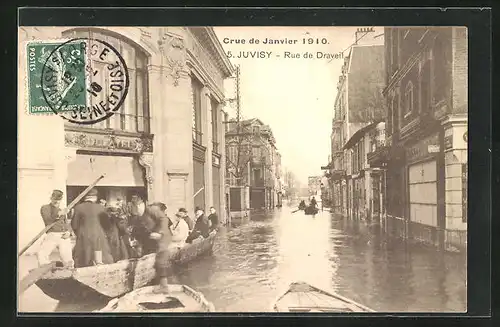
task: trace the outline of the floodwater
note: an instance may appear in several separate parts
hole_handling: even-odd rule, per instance
[[[379,232],[360,224],[323,212],[315,216],[305,216],[303,212],[291,213],[294,208],[284,206],[269,214],[254,215],[250,221],[231,228],[222,228],[217,238],[213,255],[207,256],[176,270],[171,282],[186,284],[203,293],[208,300],[213,302],[217,311],[226,312],[250,312],[269,311],[275,299],[291,282],[300,280],[337,292],[377,311],[388,312],[466,312],[466,259],[464,255],[441,253],[433,249],[416,246],[407,246],[403,243],[385,239]],[[104,306],[104,303],[58,303],[47,296],[34,286],[20,298],[20,311],[87,311]]]

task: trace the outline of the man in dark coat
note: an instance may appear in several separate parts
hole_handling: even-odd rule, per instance
[[[151,218],[152,225],[151,228],[150,239],[157,242],[156,249],[155,266],[157,278],[159,279],[159,285],[154,290],[155,293],[169,293],[168,284],[168,271],[170,267],[169,258],[169,246],[172,239],[172,234],[169,225],[170,221],[165,214],[166,209],[166,205],[162,203],[154,203],[146,208],[147,215]]]
[[[214,207],[210,207],[210,214],[208,217],[208,219],[210,223],[210,231],[212,231],[218,228],[219,221],[218,218],[216,210]]]
[[[197,207],[195,213],[196,211],[196,215],[197,219],[194,227],[192,231],[186,240],[186,243],[190,243],[194,240],[201,236],[205,238],[209,236],[210,229],[209,231],[209,222],[207,218],[204,214],[204,212],[201,208]]]
[[[316,208],[317,202],[314,196],[313,196],[310,202],[310,206]]]
[[[154,203],[154,204],[146,206],[142,215],[136,217],[133,224],[132,233],[132,237],[136,239],[141,247],[140,252],[141,252],[141,256],[156,252],[158,245],[156,240],[150,238],[150,234],[154,231],[157,226],[157,220],[163,218],[158,216],[158,211],[163,213],[165,216],[166,205],[164,210],[160,203]]]
[[[113,263],[113,258],[106,235],[102,226],[101,222],[106,216],[105,208],[101,205],[97,203],[97,195],[98,193],[96,189],[91,189],[85,198],[83,202],[75,206],[74,214],[71,225],[76,235],[76,243],[73,250],[75,267],[83,267],[102,264],[108,264]]]

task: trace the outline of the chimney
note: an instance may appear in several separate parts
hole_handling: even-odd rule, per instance
[[[370,37],[366,34],[372,33],[376,32],[375,31],[373,27],[365,27],[361,28],[358,28],[355,33],[355,45],[358,45],[358,41],[363,38],[368,38]]]

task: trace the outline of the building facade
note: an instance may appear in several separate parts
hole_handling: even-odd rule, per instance
[[[80,125],[64,122],[59,116],[27,113],[28,100],[22,95],[19,99],[19,161],[18,165],[19,197],[19,244],[25,243],[44,227],[39,212],[40,205],[48,203],[51,190],[55,188],[65,191],[67,204],[101,174],[106,175],[97,185],[99,196],[111,203],[120,198],[127,201],[132,194],[139,194],[148,202],[161,201],[166,203],[171,215],[182,206],[192,213],[196,205],[206,210],[213,205],[220,213],[224,213],[224,182],[225,163],[222,103],[224,99],[223,80],[232,74],[233,69],[212,29],[203,27],[132,27],[80,28],[62,27],[36,28],[22,27],[19,36],[20,41],[46,41],[76,38],[93,38],[108,42],[121,54],[127,66],[130,78],[129,92],[120,110],[107,120],[91,125]],[[26,71],[26,47],[20,47],[19,59],[20,71]],[[20,77],[18,94],[25,94],[26,83]],[[36,142],[40,132],[45,133],[48,141]],[[96,62],[92,65],[110,64],[105,62]]]
[[[352,153],[351,149],[344,149],[344,145],[359,130],[368,125],[385,117],[385,103],[382,93],[384,85],[385,70],[384,59],[384,32],[377,29],[359,29],[355,36],[356,42],[351,48],[349,54],[344,61],[337,85],[337,94],[334,106],[334,117],[332,121],[331,146],[330,162],[321,169],[328,170],[332,211],[351,218],[354,204],[353,200],[356,195],[355,183],[352,179],[353,172]],[[360,34],[365,36],[362,40]]]
[[[352,184],[352,198],[349,210],[349,216],[354,220],[361,220],[369,222],[373,224],[379,224],[383,213],[383,186],[381,182],[384,178],[384,170],[378,167],[371,167],[368,162],[367,158],[367,154],[382,141],[381,139],[385,126],[385,122],[379,121],[368,125],[357,131],[344,145],[343,150],[350,152],[351,162],[351,174],[347,176]]]
[[[398,236],[443,247],[465,248],[467,224],[467,115],[468,109],[467,86],[468,55],[467,42],[467,29],[462,27],[385,28],[386,86],[384,93],[388,106],[386,131],[389,150],[387,161],[387,212],[388,216],[387,229]]]
[[[277,150],[275,140],[270,127],[264,124],[260,119],[255,118],[238,122],[231,120],[229,124],[229,129],[226,135],[226,143],[228,155],[228,169],[227,173],[231,187],[235,190],[233,199],[237,202],[231,209],[231,211],[237,211],[241,209],[238,204],[239,203],[237,194],[242,191],[236,191],[248,185],[249,199],[249,209],[270,209],[276,206],[278,200],[280,168],[281,157]],[[245,194],[240,196],[245,199]]]

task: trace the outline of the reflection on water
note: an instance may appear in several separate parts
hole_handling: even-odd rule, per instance
[[[378,311],[466,311],[466,258],[455,254],[442,254],[430,249],[406,246],[402,243],[390,242],[384,239],[379,231],[360,226],[350,221],[338,219],[325,212],[314,217],[304,215],[300,212],[291,215],[290,209],[284,208],[273,215],[230,230],[222,230],[218,237],[214,256],[205,258],[177,271],[178,280],[203,292],[209,300],[213,301],[219,311],[268,311],[273,301],[290,282],[298,280],[309,281],[319,286],[325,286],[372,308]]]
[[[439,253],[431,249],[416,247],[408,247],[401,243],[387,241],[378,230],[336,218],[325,212],[314,216],[306,216],[301,212],[291,213],[292,208],[283,208],[272,215],[261,215],[244,225],[229,229],[222,229],[217,237],[213,255],[206,256],[174,271],[171,281],[188,285],[204,293],[207,299],[213,302],[218,311],[241,312],[269,311],[274,300],[289,283],[299,280],[308,281],[320,287],[326,287],[378,311],[431,311],[442,312],[466,310],[466,261],[464,256]],[[62,304],[55,309],[65,311],[88,311],[105,304]]]

